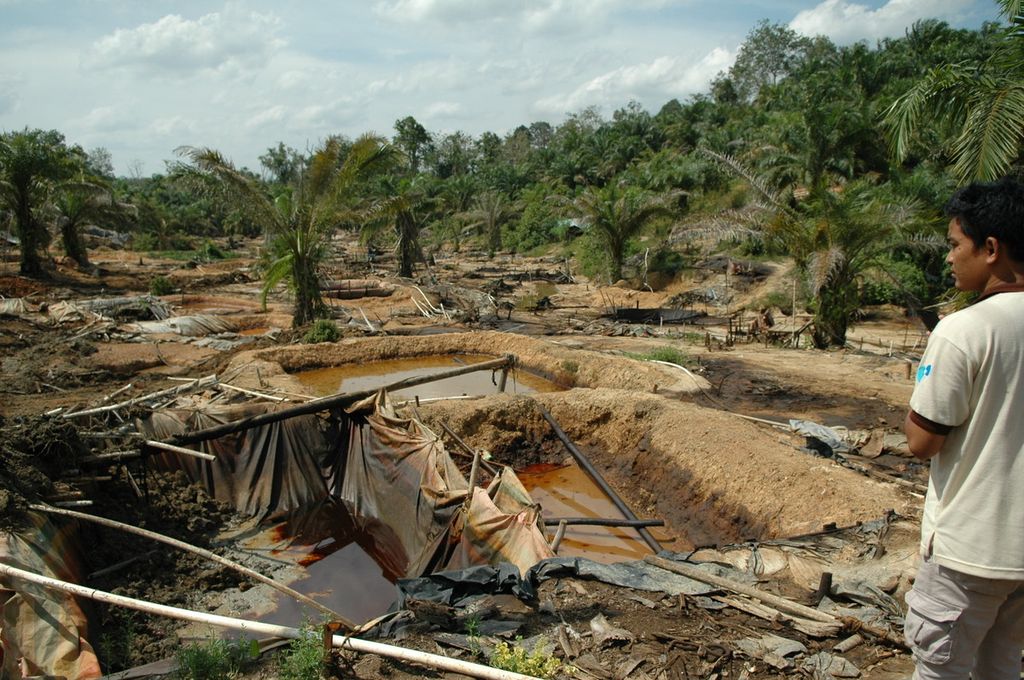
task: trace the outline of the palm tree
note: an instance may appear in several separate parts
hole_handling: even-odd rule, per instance
[[[412,278],[414,263],[425,260],[419,240],[420,231],[433,219],[436,201],[426,185],[427,178],[419,176],[412,179],[388,177],[383,183],[383,191],[386,195],[375,201],[364,213],[364,240],[371,240],[389,226],[393,228],[399,265],[399,277]]]
[[[656,218],[673,215],[678,198],[677,191],[654,196],[613,182],[603,187],[587,187],[581,195],[569,205],[569,210],[589,226],[592,234],[606,247],[611,281],[615,282],[622,278],[622,268],[628,242]]]
[[[253,222],[260,225],[271,240],[272,261],[265,274],[262,296],[264,306],[270,290],[282,281],[287,281],[295,296],[293,328],[327,315],[328,309],[321,296],[317,270],[325,255],[330,236],[351,212],[358,183],[375,169],[385,166],[393,160],[393,149],[381,138],[365,134],[349,147],[338,137],[329,138],[313,154],[296,181],[274,197],[268,195],[263,184],[249,174],[239,171],[217,151],[204,148],[184,147],[178,151],[192,164],[176,168],[182,177],[222,193],[223,197]]]
[[[486,234],[488,241],[488,252],[492,255],[503,248],[502,242],[501,227],[519,213],[519,206],[500,192],[491,190],[483,192],[474,199],[472,209],[463,214],[468,226],[476,229],[478,233]]]
[[[793,257],[798,268],[805,273],[815,298],[812,336],[816,347],[844,346],[848,327],[860,308],[860,281],[863,274],[878,265],[881,257],[892,252],[895,246],[908,244],[925,223],[919,220],[916,203],[899,200],[884,186],[878,186],[869,179],[860,179],[830,190],[813,193],[807,202],[791,203],[762,179],[732,157],[701,149],[704,154],[714,159],[747,181],[757,196],[754,213],[748,217],[745,227],[775,241]],[[922,247],[930,247],[929,239],[917,239]]]
[[[87,268],[89,264],[87,251],[82,241],[80,231],[82,227],[90,225],[116,225],[124,222],[133,211],[133,207],[116,201],[110,188],[101,182],[88,180],[83,177],[75,181],[63,183],[58,187],[52,202],[52,208],[56,224],[60,231],[65,254],[77,262],[80,267]]]
[[[1020,0],[997,0],[1009,23],[995,52],[983,63],[951,63],[933,69],[894,103],[885,115],[884,122],[890,133],[890,150],[897,159],[903,160],[908,154],[916,127],[927,116],[934,116],[949,123],[958,130],[949,150],[953,161],[952,171],[961,182],[998,179],[1020,158],[1024,136],[1024,60],[1024,2]]]
[[[84,159],[80,149],[67,147],[61,134],[57,131],[25,130],[21,132],[13,132],[0,135],[0,207],[6,208],[12,215],[20,242],[20,270],[23,275],[39,276],[44,273],[39,251],[49,245],[50,239],[46,215],[55,188],[59,182],[73,175]]]

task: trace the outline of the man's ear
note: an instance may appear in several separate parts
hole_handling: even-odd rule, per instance
[[[994,263],[999,258],[1002,251],[1002,246],[998,239],[991,237],[987,237],[983,247],[984,247],[986,254],[986,259],[989,264]]]

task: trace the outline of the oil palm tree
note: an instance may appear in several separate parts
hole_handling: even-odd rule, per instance
[[[592,233],[606,249],[610,276],[612,282],[622,279],[622,269],[628,243],[656,218],[673,215],[678,201],[678,192],[653,195],[614,182],[602,187],[589,186],[568,207],[570,212],[588,225]]]
[[[76,180],[62,183],[55,192],[51,208],[54,215],[54,220],[60,232],[63,246],[66,255],[76,261],[81,268],[89,267],[88,254],[81,237],[81,229],[86,226],[116,226],[125,223],[128,217],[134,212],[134,208],[127,204],[118,202],[110,188],[103,182],[80,177]]]
[[[393,148],[380,137],[365,135],[349,146],[338,138],[329,138],[315,151],[296,181],[272,198],[258,179],[238,170],[217,151],[206,148],[183,147],[179,151],[190,163],[176,168],[181,176],[201,186],[214,189],[255,224],[259,224],[270,239],[272,260],[265,274],[262,295],[264,305],[271,288],[286,280],[295,296],[292,326],[297,327],[326,316],[328,310],[322,298],[317,273],[332,234],[351,212],[361,180],[376,169],[385,167],[394,160]]]
[[[420,231],[434,219],[437,200],[428,184],[428,178],[420,176],[411,179],[390,177],[383,178],[381,191],[384,195],[373,202],[363,214],[364,222],[363,239],[368,241],[376,237],[389,227],[393,230],[399,266],[399,277],[412,277],[415,262],[425,260],[420,243]]]
[[[798,269],[804,272],[815,300],[812,335],[815,345],[820,348],[844,345],[848,328],[861,306],[860,285],[863,274],[880,264],[882,256],[891,253],[895,246],[913,244],[923,248],[942,247],[937,240],[920,237],[927,223],[920,219],[917,204],[900,198],[886,186],[877,184],[868,178],[857,180],[826,191],[814,192],[808,201],[793,203],[772,187],[762,178],[731,157],[702,148],[702,153],[716,160],[746,181],[756,195],[755,210],[748,214],[743,226],[745,230],[759,232],[764,238],[772,240],[793,257]]]
[[[993,180],[1003,175],[1020,158],[1024,136],[1024,38],[1024,2],[1020,0],[997,0],[1009,23],[995,52],[983,63],[951,63],[929,70],[920,81],[893,103],[883,120],[890,133],[890,151],[900,161],[908,155],[915,129],[926,116],[934,116],[949,123],[957,131],[949,149],[953,161],[952,172],[964,183],[974,180]]]
[[[474,198],[472,208],[462,215],[467,221],[467,225],[486,235],[488,251],[492,255],[503,248],[501,230],[502,226],[519,213],[519,206],[505,195],[498,191],[491,190],[483,192]]]
[[[11,132],[0,135],[0,207],[11,212],[20,243],[20,272],[29,276],[40,276],[44,273],[39,251],[50,244],[47,214],[56,185],[73,175],[85,159],[79,148],[65,146],[63,135],[56,131],[30,130],[26,129],[20,132]]]

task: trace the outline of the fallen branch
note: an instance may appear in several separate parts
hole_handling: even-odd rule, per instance
[[[143,445],[153,448],[172,452],[203,460],[212,461],[216,461],[216,456],[207,453],[195,451],[194,450],[153,440],[146,440]]]

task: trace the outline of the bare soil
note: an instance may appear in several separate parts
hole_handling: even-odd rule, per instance
[[[912,387],[906,368],[923,346],[921,328],[891,310],[880,310],[851,331],[849,347],[833,351],[788,348],[745,333],[768,293],[788,290],[789,263],[743,268],[713,260],[643,291],[567,278],[564,261],[503,255],[491,260],[470,253],[442,256],[431,270],[414,282],[389,276],[387,261],[370,265],[352,242],[343,241],[330,275],[333,279],[378,277],[396,287],[391,296],[331,301],[343,340],[319,345],[296,344],[301,333],[290,330],[288,298],[278,291],[262,311],[254,257],[191,265],[120,251],[93,251],[91,273],[58,264],[51,280],[31,280],[0,270],[0,296],[25,299],[29,312],[0,314],[0,445],[0,516],[14,518],[25,502],[50,496],[62,471],[48,467],[54,455],[65,470],[75,464],[39,444],[58,442],[78,457],[107,444],[77,437],[59,418],[41,416],[49,410],[94,407],[130,383],[115,401],[179,385],[173,378],[220,374],[239,387],[300,392],[289,373],[310,367],[452,352],[516,355],[522,367],[572,389],[528,399],[504,396],[424,405],[420,412],[428,426],[444,422],[468,442],[516,465],[565,461],[567,454],[537,410],[543,404],[639,516],[664,518],[671,549],[684,552],[701,546],[759,542],[820,531],[824,525],[855,526],[895,511],[904,527],[886,538],[885,551],[912,563],[920,498],[904,485],[869,477],[801,450],[802,438],[746,416],[782,423],[794,418],[854,429],[896,431]],[[580,668],[582,677],[779,677],[779,671],[740,652],[736,640],[771,632],[802,641],[811,653],[830,648],[835,640],[811,640],[778,623],[770,624],[732,609],[706,609],[694,598],[669,598],[579,579],[544,581],[538,601],[524,610],[504,601],[498,617],[522,620],[521,635],[569,636],[554,652]],[[247,589],[233,576],[164,550],[84,528],[90,572],[115,563],[129,553],[147,555],[135,565],[89,584],[168,604],[213,609],[220,593]],[[225,350],[179,337],[138,335],[116,319],[60,319],[50,311],[57,302],[145,294],[155,276],[166,276],[179,290],[163,299],[176,313],[231,316],[239,329],[261,331],[253,342]],[[231,518],[196,487],[170,475],[151,476],[149,501],[139,500],[122,473],[84,489],[99,513],[155,528],[207,546]],[[110,667],[128,667],[168,656],[177,644],[174,623],[100,609],[95,645]],[[809,602],[815,574],[864,566],[865,558],[856,552],[766,577],[764,586]],[[869,678],[902,678],[910,667],[907,654],[887,644],[866,644],[845,656]],[[371,656],[338,658],[338,674],[364,678],[437,677],[441,675]],[[701,313],[692,326],[624,324],[607,317],[613,307],[684,308]],[[423,621],[402,644],[474,658],[441,634],[466,632],[451,624]],[[880,471],[920,483],[927,472],[895,451],[875,459]],[[633,640],[597,645],[589,622],[600,612]],[[685,370],[634,359],[667,346],[687,356]],[[905,564],[886,588],[897,597],[908,581]],[[495,302],[489,313],[477,304],[485,291]],[[250,677],[273,677],[273,666],[263,666]]]

